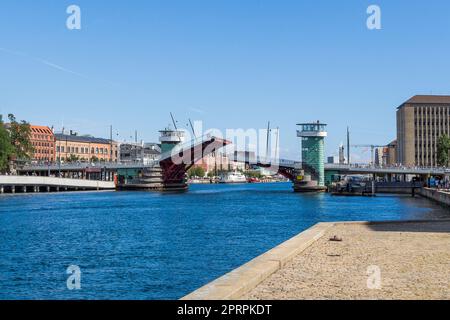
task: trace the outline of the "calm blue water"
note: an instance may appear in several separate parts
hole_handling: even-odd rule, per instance
[[[187,194],[168,194],[133,192],[79,193],[0,196],[0,299],[177,299],[257,256],[318,222],[345,220],[375,220],[426,219],[450,216],[448,211],[421,198],[385,196],[375,198],[343,197],[332,197],[328,195],[303,195],[292,193],[290,184],[256,184],[252,185],[194,185]],[[66,270],[69,265],[79,265],[82,272],[81,291],[69,291],[66,286]]]

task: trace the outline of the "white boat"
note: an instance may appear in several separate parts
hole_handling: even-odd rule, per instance
[[[219,183],[247,183],[247,179],[244,174],[243,174],[240,172],[234,171],[236,172],[229,172],[225,174],[221,175],[220,180],[219,178]]]

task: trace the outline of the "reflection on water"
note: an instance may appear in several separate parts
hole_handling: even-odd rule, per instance
[[[320,221],[430,219],[450,216],[448,210],[424,199],[405,196],[381,196],[373,198],[335,197],[326,194],[312,195],[293,194],[291,184],[253,184],[249,185],[194,185],[186,194],[168,194],[133,192],[78,193],[0,196],[0,299],[173,299],[178,298],[233,269]],[[69,291],[66,286],[66,270],[69,265],[79,265],[82,272],[81,291]]]

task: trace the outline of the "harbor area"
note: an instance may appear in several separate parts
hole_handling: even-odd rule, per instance
[[[289,300],[321,300],[372,299],[383,300],[450,299],[450,219],[431,221],[376,222],[322,223],[317,225],[239,268],[185,297],[189,299]]]

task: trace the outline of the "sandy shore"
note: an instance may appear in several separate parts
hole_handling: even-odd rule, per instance
[[[439,221],[435,222],[371,224],[337,224],[327,231],[325,235],[243,297],[243,299],[409,299],[450,299],[450,221]],[[329,241],[334,235],[343,241]]]

